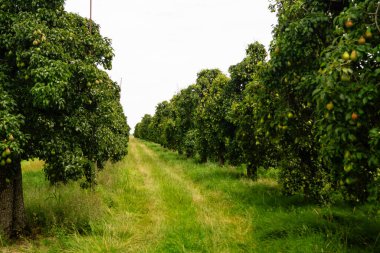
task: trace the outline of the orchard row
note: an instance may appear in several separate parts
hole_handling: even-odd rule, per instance
[[[228,76],[215,69],[200,71],[196,83],[181,91],[168,102],[163,102],[158,105],[154,116],[145,115],[135,129],[136,137],[156,142],[191,157],[197,156],[202,161],[212,160],[237,165],[244,164],[247,168],[247,175],[255,179],[259,167],[276,167],[281,169],[280,183],[287,194],[302,193],[307,197],[321,201],[329,201],[335,196],[354,202],[379,201],[380,146],[380,36],[378,27],[379,3],[373,0],[357,1],[314,1],[287,0],[274,2],[269,9],[277,12],[278,24],[274,29],[269,58],[263,45],[256,42],[248,46],[246,57],[239,63],[230,67]]]

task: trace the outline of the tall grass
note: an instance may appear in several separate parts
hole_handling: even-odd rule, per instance
[[[66,185],[60,185],[52,186],[46,181],[42,170],[43,162],[36,160],[22,162],[24,182],[24,194],[26,213],[28,231],[32,237],[38,235],[53,236],[57,233],[87,233],[91,231],[91,223],[95,222],[104,215],[104,210],[100,196],[88,190],[84,190],[79,187],[78,183],[70,183]]]
[[[30,236],[14,245],[2,245],[1,252],[174,252],[336,252],[380,252],[380,218],[371,205],[355,207],[340,203],[330,206],[322,206],[304,200],[302,196],[283,196],[276,180],[279,171],[275,169],[266,170],[260,169],[258,182],[253,182],[245,177],[244,168],[222,167],[212,163],[200,164],[154,144],[140,141],[132,138],[128,157],[118,164],[108,164],[105,170],[98,175],[98,185],[94,191],[81,189],[77,183],[52,187],[45,180],[41,167],[43,163],[39,161],[23,162],[25,202]]]

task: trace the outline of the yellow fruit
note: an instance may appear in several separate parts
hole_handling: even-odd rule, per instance
[[[351,116],[352,120],[354,120],[354,121],[358,119],[359,117],[359,115],[357,113],[353,112]]]
[[[275,53],[278,54],[280,53],[280,48],[278,47],[275,48]]]
[[[343,60],[348,61],[350,59],[350,55],[347,51],[343,53],[342,58]]]
[[[9,156],[11,154],[11,150],[8,148],[6,148],[6,150],[4,152],[6,156]]]
[[[289,120],[290,119],[294,117],[293,113],[289,112],[287,116],[288,116]]]
[[[348,19],[345,23],[345,27],[348,28],[349,28],[353,27],[354,23],[353,24],[352,20]]]
[[[367,30],[364,35],[365,38],[367,39],[371,39],[372,37],[373,36],[371,31],[369,30]]]
[[[366,39],[362,36],[358,39],[358,44],[360,45],[364,45],[366,43]]]
[[[5,166],[6,163],[5,160],[1,160],[0,164],[1,166]]]
[[[6,161],[7,164],[11,164],[12,162],[11,158],[7,158]]]
[[[358,57],[358,54],[356,50],[353,50],[351,53],[350,58],[352,61],[356,61]]]
[[[8,140],[13,141],[14,141],[15,138],[14,138],[12,134],[10,134],[8,138]]]
[[[333,110],[334,106],[335,105],[331,102],[330,102],[326,105],[326,109],[330,111]]]
[[[40,41],[38,40],[34,40],[33,43],[34,46],[38,46],[40,43]]]

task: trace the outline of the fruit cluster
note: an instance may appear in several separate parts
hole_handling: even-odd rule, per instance
[[[6,148],[2,153],[0,164],[1,166],[5,166],[7,164],[11,164],[12,162],[11,158],[9,157],[11,154],[11,150],[8,148]]]
[[[46,41],[46,35],[43,33],[42,32],[39,28],[38,30],[34,31],[33,35],[37,38],[33,41],[33,46],[37,46],[41,44],[39,43]]]
[[[12,153],[10,147],[6,147],[3,151],[1,155],[0,166],[3,167],[7,164],[11,164],[12,163],[11,154]],[[9,134],[8,140],[6,139],[2,142],[13,141],[14,139],[14,138],[12,134],[10,136]]]

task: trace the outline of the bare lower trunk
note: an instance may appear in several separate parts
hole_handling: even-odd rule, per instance
[[[202,163],[206,163],[207,161],[207,155],[203,153],[204,154],[200,154],[200,162]]]
[[[256,180],[257,178],[257,168],[256,166],[252,164],[248,164],[247,167],[247,176],[253,180]]]
[[[225,147],[224,143],[222,144],[220,144],[218,150],[218,159],[219,165],[223,166],[224,164],[225,166]]]
[[[0,232],[7,238],[18,237],[22,233],[25,228],[25,218],[24,205],[22,183],[22,179],[21,164],[20,160],[16,160],[11,164],[5,167],[0,167]]]
[[[220,155],[218,161],[220,166],[221,164],[221,166],[225,165],[225,160],[224,155]]]

